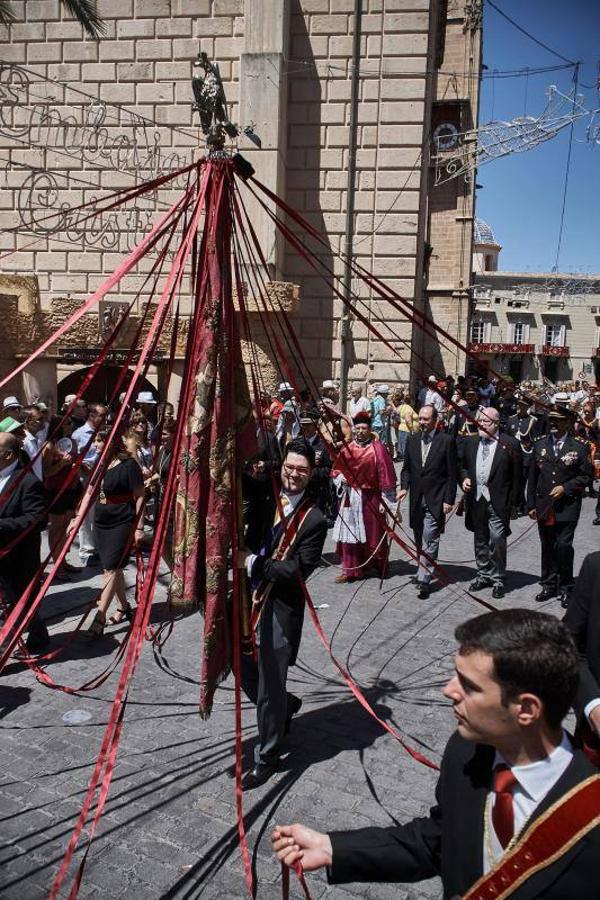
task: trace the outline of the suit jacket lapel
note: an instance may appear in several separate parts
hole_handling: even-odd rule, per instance
[[[461,882],[466,888],[476,882],[483,873],[484,811],[487,796],[491,788],[492,768],[495,752],[493,748],[485,745],[477,745],[474,754],[465,766],[465,774],[471,784],[471,791],[465,791],[465,802],[462,814],[461,843],[461,854],[457,862],[461,870]]]
[[[502,455],[507,452],[506,448],[501,437],[498,437],[497,441],[497,445],[494,454],[494,456],[490,470],[489,476],[489,480],[491,480],[497,468],[500,463]]]
[[[11,474],[3,490],[0,494],[0,517],[4,517],[7,516],[7,511],[14,496],[14,492],[13,485],[15,481],[21,474],[22,466],[18,466]]]
[[[432,456],[436,451],[439,444],[438,433],[434,432],[433,436],[432,436],[427,457],[424,464],[421,464],[421,470],[423,471],[427,468],[430,463]],[[419,446],[422,454],[422,440]]]

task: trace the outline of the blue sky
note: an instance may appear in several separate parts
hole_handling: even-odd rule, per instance
[[[491,225],[502,248],[499,267],[504,270],[551,272],[556,260],[568,147],[569,131],[567,127],[551,140],[526,153],[515,154],[485,165],[479,169],[476,214]],[[509,120],[523,114],[538,116],[545,106],[547,86],[554,84],[566,94],[573,87],[573,69],[515,78],[490,77],[495,69],[501,71],[557,65],[562,61],[521,33],[484,0],[483,74],[480,115],[480,124],[494,120]],[[580,87],[587,109],[600,108],[600,93],[593,87],[598,82],[600,58],[600,0],[494,0],[495,5],[536,38],[569,60],[582,61],[579,78],[581,83],[592,87]],[[564,226],[559,262],[560,272],[600,273],[600,143],[588,143],[586,136],[589,117],[575,123]],[[600,117],[599,113],[595,120],[600,134]]]

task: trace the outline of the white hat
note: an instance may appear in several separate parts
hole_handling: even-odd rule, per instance
[[[9,396],[3,400],[3,409],[14,408],[14,407],[23,408],[21,403],[16,396]]]
[[[64,399],[64,403],[65,405],[69,405],[78,399],[76,394],[67,394]]]
[[[46,403],[42,401],[37,401],[35,405],[39,411],[44,412],[48,411],[48,407]]]
[[[156,401],[151,391],[143,391],[138,394],[136,401],[137,404],[156,404]]]
[[[553,401],[556,404],[569,404],[569,394],[566,392],[558,392],[554,394]]]
[[[320,389],[337,389],[336,383],[332,380],[325,380],[322,385]]]
[[[293,388],[291,384],[287,382],[283,382],[279,384],[278,391],[279,393],[284,392],[293,392]]]
[[[390,389],[388,385],[386,384],[381,384],[377,387],[377,391],[382,394],[389,393]]]
[[[429,376],[428,381],[428,382],[433,383],[437,383],[437,379],[435,375],[433,375],[433,374]]]

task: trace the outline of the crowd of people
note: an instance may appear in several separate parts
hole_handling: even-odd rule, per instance
[[[0,491],[8,500],[0,505],[0,545],[5,552],[0,563],[0,587],[7,606],[13,605],[33,579],[41,573],[41,533],[47,523],[49,553],[56,566],[55,579],[66,581],[74,579],[87,567],[102,569],[104,583],[88,633],[92,637],[101,637],[107,623],[117,624],[130,617],[132,610],[126,596],[123,570],[131,553],[151,538],[151,529],[156,518],[170,464],[176,428],[173,404],[166,402],[157,403],[151,391],[141,391],[126,416],[116,444],[104,460],[104,473],[100,487],[81,521],[76,535],[80,566],[70,563],[63,551],[90,478],[101,459],[115,412],[102,403],[91,403],[70,394],[55,416],[43,401],[24,405],[15,395],[3,399],[0,426],[0,446],[6,448],[5,465],[0,465]],[[50,640],[41,616],[35,614],[30,624],[26,647],[30,652],[41,653]],[[16,553],[9,557],[5,549],[19,537],[19,550],[24,547],[23,565],[15,566]],[[172,567],[172,552],[168,536],[163,558]],[[106,616],[115,597],[117,606],[111,618]]]
[[[264,392],[256,409],[258,453],[245,467],[243,487],[247,547],[260,548],[265,511],[272,502],[272,472],[279,471],[287,444],[301,437],[315,456],[310,485],[341,557],[341,571],[335,581],[349,582],[370,576],[385,577],[389,553],[388,527],[401,521],[400,504],[409,496],[409,520],[418,572],[414,578],[420,600],[427,597],[441,576],[436,563],[448,515],[465,516],[465,527],[473,533],[476,570],[470,591],[490,589],[495,600],[505,595],[507,572],[507,541],[513,519],[526,514],[537,520],[541,549],[540,602],[559,596],[565,607],[573,585],[573,539],[584,493],[591,492],[600,448],[600,389],[585,382],[556,385],[520,384],[473,376],[439,379],[432,374],[411,394],[407,387],[376,384],[367,395],[361,386],[352,387],[344,414],[335,381],[323,381],[318,399],[283,381],[274,395]],[[81,567],[100,564],[107,580],[90,632],[101,636],[114,597],[118,607],[109,622],[119,622],[131,612],[124,590],[123,567],[133,546],[143,544],[155,518],[171,460],[176,425],[174,406],[142,390],[124,421],[129,429],[121,434],[119,447],[112,450],[100,492],[82,520],[76,537]],[[80,500],[103,451],[113,410],[70,394],[55,417],[43,402],[22,405],[16,396],[3,399],[0,433],[10,436],[17,455],[43,485],[48,509],[48,541],[53,560],[59,560]],[[64,555],[56,577],[69,580],[80,571]],[[172,567],[172,530],[166,541],[164,559]],[[399,480],[393,462],[403,463]],[[600,498],[594,522],[600,525]]]
[[[241,685],[257,711],[258,738],[252,768],[243,775],[244,790],[260,787],[277,771],[284,741],[303,700],[287,690],[287,674],[300,648],[309,574],[320,564],[329,528],[341,560],[340,584],[387,573],[390,534],[401,528],[405,551],[418,566],[413,580],[423,600],[445,576],[436,559],[448,517],[461,515],[474,540],[475,570],[469,592],[491,589],[493,599],[504,597],[507,575],[507,540],[513,520],[525,514],[537,525],[541,548],[540,603],[558,596],[567,611],[563,622],[543,612],[508,608],[470,620],[458,628],[455,672],[443,691],[456,715],[457,731],[445,749],[439,785],[430,815],[392,828],[320,833],[297,823],[274,828],[273,849],[284,865],[309,870],[325,867],[330,881],[414,881],[440,874],[447,896],[598,897],[592,885],[600,830],[600,779],[594,766],[600,764],[600,595],[600,552],[586,558],[576,584],[573,571],[573,541],[584,493],[592,491],[599,440],[600,392],[586,384],[533,386],[469,377],[440,381],[432,375],[411,397],[406,390],[379,383],[367,397],[360,387],[352,388],[348,413],[341,411],[335,382],[324,382],[317,400],[282,381],[275,397],[265,392],[255,410],[257,449],[243,471],[244,544],[235,561],[251,588],[255,654],[242,654]],[[131,617],[123,571],[133,546],[141,546],[155,519],[173,454],[176,425],[173,406],[141,391],[107,460],[105,452],[111,409],[70,396],[56,418],[42,402],[22,406],[15,396],[4,399],[0,432],[0,584],[3,599],[10,607],[24,591],[40,564],[40,532],[47,516],[50,551],[58,563],[81,498],[100,461],[104,477],[77,534],[81,566],[100,564],[105,578],[88,634],[100,637],[108,621],[117,624]],[[37,613],[29,623],[28,650],[39,653],[49,641],[43,620]],[[573,740],[561,725],[571,707],[578,713],[578,734]],[[412,541],[403,527],[400,506],[407,497]],[[68,580],[80,569],[62,561],[57,573]],[[20,538],[19,566],[7,551]],[[166,562],[173,565],[167,540]],[[116,611],[106,619],[115,597]]]
[[[375,384],[367,397],[359,385],[352,388],[346,415],[341,412],[335,382],[324,381],[317,405],[284,382],[275,396],[262,395],[260,411],[263,477],[290,439],[303,435],[318,453],[318,468],[313,479],[319,505],[333,531],[343,567],[337,581],[353,581],[372,573],[385,576],[387,548],[381,507],[392,521],[399,519],[398,505],[409,495],[409,524],[412,529],[418,570],[415,580],[421,600],[428,596],[440,573],[435,571],[440,542],[448,515],[465,516],[465,527],[473,533],[477,574],[469,588],[475,592],[490,587],[495,600],[505,595],[507,572],[507,541],[513,520],[526,515],[537,521],[541,550],[540,603],[558,596],[565,607],[573,585],[573,539],[584,494],[594,494],[593,481],[600,467],[600,389],[583,382],[557,385],[520,384],[473,376],[449,377],[441,381],[432,375],[411,395],[406,388]],[[392,461],[403,462],[399,485]],[[600,498],[593,523],[600,524]]]

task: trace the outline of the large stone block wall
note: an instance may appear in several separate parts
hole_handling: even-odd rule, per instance
[[[178,192],[174,189],[137,201],[134,209],[81,223],[75,211],[69,212],[66,233],[44,234],[48,214],[62,204],[76,205],[195,159],[203,142],[191,104],[191,62],[200,48],[219,62],[234,121],[240,112],[240,57],[249,49],[255,53],[258,37],[247,30],[258,0],[97,0],[107,31],[98,43],[86,37],[57,0],[12,0],[17,22],[0,30],[1,59],[26,67],[29,74],[20,76],[4,68],[0,73],[4,96],[17,101],[3,110],[0,149],[6,167],[5,188],[0,194],[0,227],[13,230],[0,234],[0,272],[38,276],[42,308],[59,295],[81,299],[95,289]],[[354,252],[359,262],[412,300],[415,296],[423,242],[422,195],[424,121],[428,118],[428,73],[435,34],[429,19],[435,18],[436,0],[364,0]],[[329,246],[321,260],[340,277],[346,206],[350,104],[353,0],[289,0],[289,44],[283,56],[287,120],[284,151],[286,199],[327,235]],[[342,302],[297,253],[287,250],[277,262],[278,277],[300,285],[300,309],[292,317],[312,374],[317,379],[339,375],[339,322]],[[385,305],[374,300],[362,283],[352,281],[365,315],[385,320],[382,329],[399,352],[395,354],[354,322],[351,379],[406,381],[409,377],[412,324]],[[88,147],[82,157],[63,152],[68,144],[85,143],[85,117],[103,115],[108,144],[102,157]],[[139,304],[145,302],[144,282],[153,260],[143,262],[111,297],[129,299],[141,289]],[[42,116],[50,110],[72,118],[68,133]],[[30,216],[32,204],[38,221],[32,232],[23,229],[18,210]],[[243,138],[239,149],[250,152],[253,145]],[[94,98],[110,105],[94,107]]]

